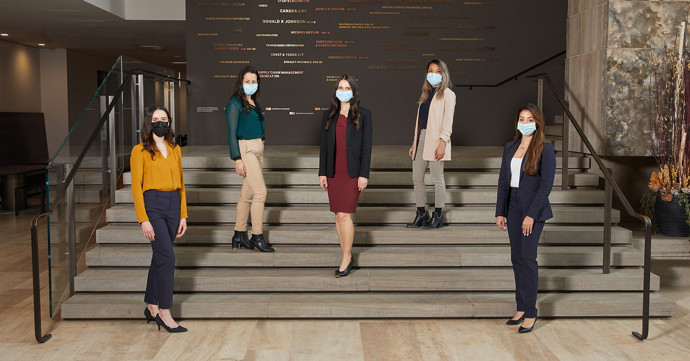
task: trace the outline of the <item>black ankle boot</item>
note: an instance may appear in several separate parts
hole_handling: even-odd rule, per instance
[[[406,228],[418,228],[426,225],[426,223],[430,221],[430,216],[428,211],[424,211],[424,213],[421,213],[417,212],[413,222],[406,225]]]
[[[438,214],[434,211],[432,214],[431,220],[422,228],[427,229],[435,229],[443,227],[443,216]]]
[[[241,248],[253,250],[254,248],[251,244],[247,234],[247,231],[235,231],[233,236],[232,239],[232,246],[233,250],[234,248],[243,249]]]
[[[263,234],[255,235],[253,234],[250,240],[248,241],[250,242],[252,246],[256,247],[259,251],[264,252],[273,252],[275,251],[266,241],[263,237]]]

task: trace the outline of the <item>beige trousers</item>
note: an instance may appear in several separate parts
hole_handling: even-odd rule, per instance
[[[263,167],[263,163],[264,141],[260,138],[248,140],[238,140],[242,160],[246,168],[246,175],[243,180],[240,197],[237,204],[235,231],[246,231],[250,210],[251,207],[251,214],[252,234],[258,235],[263,233],[263,220],[264,208],[267,191],[262,171]]]
[[[413,163],[413,179],[416,207],[426,207],[425,173],[428,166],[435,188],[435,208],[442,208],[445,206],[446,194],[446,188],[444,174],[444,161],[427,161],[423,159],[423,153],[426,129],[422,129],[417,143],[417,149]]]

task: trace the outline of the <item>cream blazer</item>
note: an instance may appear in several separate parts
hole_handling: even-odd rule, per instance
[[[456,95],[451,89],[446,88],[443,94],[443,99],[439,100],[435,94],[430,105],[425,138],[425,142],[423,150],[422,159],[428,161],[434,161],[434,153],[440,142],[440,138],[444,140],[446,144],[446,148],[444,156],[440,161],[446,161],[451,160],[451,142],[450,138],[452,131],[454,112],[456,101]],[[413,143],[413,152],[412,159],[415,159],[420,130],[419,117],[419,105],[415,123],[415,133]]]

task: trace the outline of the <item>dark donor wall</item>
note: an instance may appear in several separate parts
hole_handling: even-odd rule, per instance
[[[358,79],[362,106],[372,110],[374,125],[374,144],[411,144],[417,105],[429,60],[439,58],[447,62],[453,84],[494,84],[565,50],[566,0],[508,0],[486,1],[438,0],[341,0],[187,1],[187,72],[192,84],[190,88],[189,145],[227,145],[227,129],[223,111],[241,68],[250,63],[261,71],[261,93],[260,104],[266,111],[266,145],[315,145],[319,142],[322,111],[328,108],[337,77],[347,72]],[[457,96],[452,139],[452,145],[501,145],[513,136],[512,121],[516,108],[527,101],[536,102],[536,83],[532,80],[520,80],[495,88],[478,88],[454,87]],[[563,84],[563,56],[535,70],[551,70],[550,75]],[[548,123],[557,109],[544,105]]]

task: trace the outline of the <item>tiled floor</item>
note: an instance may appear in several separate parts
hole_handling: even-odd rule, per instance
[[[181,324],[191,330],[184,334],[168,334],[143,320],[117,321],[58,321],[47,326],[53,338],[44,344],[36,344],[33,335],[29,225],[34,212],[28,211],[16,218],[11,212],[0,212],[0,347],[0,360],[278,360],[581,360],[687,360],[690,352],[690,288],[662,289],[662,293],[678,302],[674,319],[652,319],[649,339],[641,343],[630,335],[633,330],[641,331],[640,319],[562,319],[540,320],[533,334],[518,335],[515,327],[504,326],[504,319],[446,320],[297,320],[226,320],[222,321],[182,320]]]

